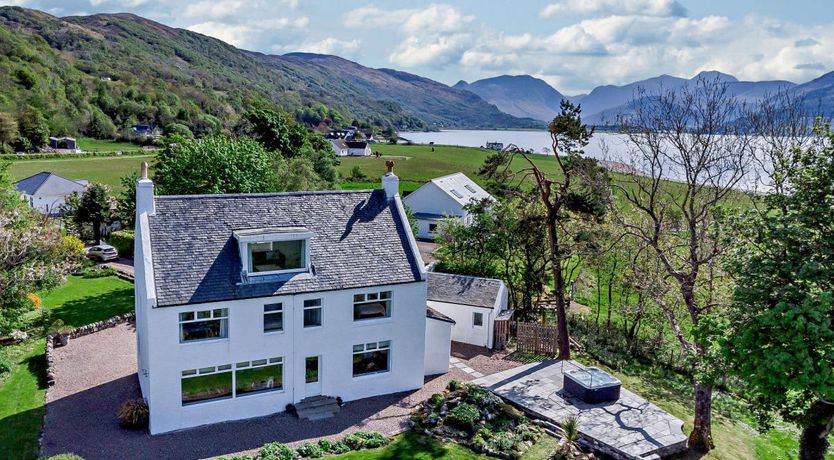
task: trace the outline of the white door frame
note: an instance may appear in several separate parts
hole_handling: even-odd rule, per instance
[[[304,358],[305,393],[305,397],[317,396],[322,394],[322,359],[321,355],[315,355],[313,356],[308,356]],[[314,382],[307,382],[307,377],[306,373],[307,369],[307,361],[312,358],[316,358],[318,368],[317,371],[317,380]]]

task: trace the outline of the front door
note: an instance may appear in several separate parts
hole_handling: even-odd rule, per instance
[[[306,397],[321,395],[322,390],[321,389],[321,361],[319,356],[312,356],[305,358],[305,379],[306,383],[305,388],[305,393]]]

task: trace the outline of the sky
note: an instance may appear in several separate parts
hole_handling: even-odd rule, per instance
[[[603,84],[623,84],[663,74],[690,78],[702,70],[719,70],[743,80],[786,80],[802,83],[834,70],[834,9],[821,0],[526,0],[465,0],[437,2],[395,0],[383,1],[337,0],[14,0],[10,3],[37,9],[59,16],[80,15],[107,12],[131,12],[170,26],[184,28],[217,38],[241,48],[273,54],[300,51],[338,55],[374,68],[393,68],[425,76],[451,85],[461,79],[469,81],[505,74],[526,74],[541,78],[566,95],[580,94]]]

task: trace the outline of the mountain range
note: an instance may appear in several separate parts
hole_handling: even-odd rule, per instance
[[[166,131],[191,131],[195,136],[235,126],[241,112],[253,106],[270,105],[289,111],[311,126],[328,117],[338,125],[358,124],[405,129],[543,127],[541,121],[510,116],[475,95],[420,76],[389,69],[372,69],[338,57],[298,53],[280,56],[260,54],[238,49],[217,39],[183,29],[169,27],[132,14],[101,14],[60,18],[41,11],[16,7],[0,7],[0,112],[17,113],[33,107],[48,120],[51,134],[84,134],[101,138],[139,122],[160,126]]]
[[[715,71],[704,71],[689,79],[665,75],[621,85],[605,85],[594,88],[590,93],[574,96],[565,96],[542,80],[526,75],[492,77],[470,83],[460,81],[453,87],[473,92],[506,113],[519,117],[527,117],[545,121],[551,120],[559,110],[559,103],[563,98],[582,105],[584,121],[591,124],[605,125],[615,122],[617,114],[626,112],[630,104],[641,89],[647,94],[656,94],[660,91],[674,90],[693,84],[699,79],[716,80],[726,84],[728,94],[744,102],[754,104],[780,91],[788,91],[804,97],[810,109],[820,110],[823,115],[834,116],[834,72],[828,73],[814,80],[801,84],[783,80],[761,81],[739,81],[735,76]]]

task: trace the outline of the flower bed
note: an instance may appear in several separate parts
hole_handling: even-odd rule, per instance
[[[330,455],[342,454],[353,451],[383,447],[390,443],[390,438],[378,432],[364,432],[360,431],[346,435],[341,441],[331,441],[327,439],[321,439],[316,442],[308,442],[295,449],[278,442],[267,443],[263,446],[255,457],[245,455],[232,457],[228,460],[292,460],[302,458],[318,458]],[[227,458],[222,456],[221,460]]]
[[[544,434],[544,430],[532,422],[521,412],[481,386],[452,381],[445,392],[435,394],[425,402],[412,419],[416,428],[421,429],[427,435],[436,437],[444,441],[452,441],[469,447],[477,452],[500,458],[517,459]]]

